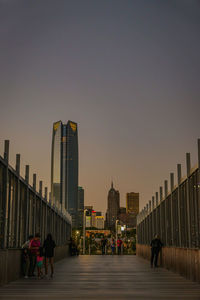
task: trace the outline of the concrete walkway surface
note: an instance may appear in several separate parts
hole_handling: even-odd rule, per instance
[[[108,300],[115,299],[124,299],[147,300],[156,299],[161,300],[165,299],[178,300],[200,300],[200,285],[196,283],[187,280],[177,274],[171,272],[161,268],[154,269],[150,268],[149,262],[136,256],[80,256],[67,258],[59,262],[55,266],[55,275],[53,279],[43,279],[39,280],[34,278],[26,279],[23,278],[17,281],[8,284],[0,288],[0,299],[21,299],[25,299],[29,300],[36,299],[49,299],[53,300],[66,299],[104,299]]]

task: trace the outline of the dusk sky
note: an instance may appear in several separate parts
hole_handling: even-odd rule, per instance
[[[44,186],[50,187],[50,170],[52,127],[53,122],[60,120],[64,122],[71,120],[78,123],[79,145],[79,185],[85,189],[85,205],[94,205],[94,209],[105,211],[107,206],[107,195],[113,178],[115,188],[120,192],[121,206],[125,206],[125,194],[132,191],[140,193],[140,210],[146,204],[169,176],[170,172],[176,172],[177,163],[183,163],[183,176],[185,172],[185,152],[191,152],[193,167],[197,162],[197,139],[200,135],[200,0],[194,0],[101,0],[81,1],[53,0],[0,0],[0,121],[0,152],[2,156],[4,139],[10,139],[10,162],[14,167],[16,153],[21,153],[22,175],[26,164],[30,164],[31,185],[33,172],[38,173],[38,180],[44,180]]]

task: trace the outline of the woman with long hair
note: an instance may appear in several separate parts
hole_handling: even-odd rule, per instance
[[[48,266],[50,262],[51,270],[51,278],[53,278],[54,270],[54,249],[56,246],[55,242],[52,238],[52,235],[50,233],[46,236],[48,237],[45,239],[43,247],[45,251],[45,275],[48,275]]]

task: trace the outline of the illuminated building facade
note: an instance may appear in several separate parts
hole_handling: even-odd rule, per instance
[[[110,191],[109,189],[108,198],[108,206],[106,216],[106,224],[108,228],[115,228],[115,223],[118,217],[120,209],[120,196],[119,191],[115,190],[112,182],[111,187]]]
[[[91,227],[96,227],[96,211],[92,210],[91,221]]]
[[[95,227],[98,229],[104,229],[104,217],[102,216],[96,216],[95,220],[96,218],[96,222]]]
[[[71,121],[66,124],[64,124],[60,121],[53,123],[52,145],[51,160],[51,200],[56,207],[61,209],[63,213],[65,210],[71,215],[72,219],[72,227],[77,227],[78,219],[78,141],[77,124]]]
[[[132,193],[127,193],[126,196],[126,212],[129,213],[133,213],[138,214],[139,212],[139,193],[138,193],[130,192]]]

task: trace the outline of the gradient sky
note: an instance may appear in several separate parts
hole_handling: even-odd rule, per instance
[[[50,164],[52,124],[59,119],[66,123],[69,119],[79,123],[79,184],[85,188],[85,205],[94,205],[95,210],[107,210],[107,195],[112,178],[120,193],[121,205],[125,205],[125,193],[133,191],[140,193],[140,207],[141,209],[169,176],[169,172],[176,172],[176,163],[182,163],[185,171],[185,152],[191,152],[193,167],[197,162],[197,140],[200,136],[200,13],[200,1],[194,0],[99,0],[81,1],[53,0],[0,0],[0,153],[3,153],[3,139],[10,139],[10,161],[14,165],[16,152],[22,154],[22,174],[24,174],[24,164],[30,164],[31,174],[36,171],[39,179],[44,181],[44,185],[50,186]]]

